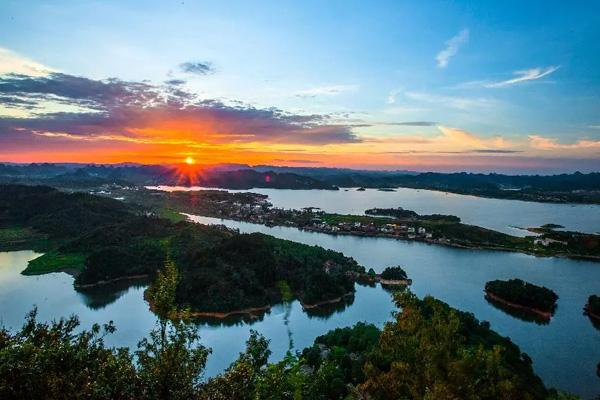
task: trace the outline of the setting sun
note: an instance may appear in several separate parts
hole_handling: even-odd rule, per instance
[[[188,157],[185,159],[185,163],[189,165],[191,165],[195,163],[195,161],[192,157]]]

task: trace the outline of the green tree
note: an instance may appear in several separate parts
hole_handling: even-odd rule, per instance
[[[138,351],[136,351],[139,367],[138,373],[142,388],[141,392],[144,399],[159,399],[188,400],[196,396],[202,383],[202,376],[210,350],[199,344],[199,337],[195,326],[181,321],[167,322],[166,334],[163,326],[152,331],[149,337],[142,340],[138,345]]]
[[[431,297],[420,300],[407,290],[396,293],[396,303],[402,311],[397,313],[394,321],[386,324],[376,350],[364,367],[366,379],[359,387],[361,393],[373,399],[405,398],[411,399],[544,399],[548,393],[541,381],[533,372],[530,359],[508,340],[491,331],[487,323],[480,323],[470,314],[460,312]]]
[[[79,319],[74,316],[50,323],[40,323],[36,321],[37,310],[35,309],[27,315],[26,321],[21,330],[13,334],[4,329],[0,330],[0,398],[5,399],[133,399],[138,398],[139,383],[131,355],[127,349],[105,349],[103,339],[105,335],[114,332],[114,326],[110,323],[102,327],[96,324],[89,331],[75,332],[79,325]]]
[[[271,351],[268,349],[269,341],[255,331],[252,330],[249,338],[246,344],[246,349],[232,365],[222,374],[209,380],[203,387],[201,393],[201,399],[210,400],[249,400],[253,399],[256,385],[262,375],[263,369],[266,365]]]

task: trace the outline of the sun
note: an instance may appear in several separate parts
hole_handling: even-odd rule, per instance
[[[185,163],[189,165],[193,165],[195,162],[195,160],[191,157],[186,157],[185,159]]]

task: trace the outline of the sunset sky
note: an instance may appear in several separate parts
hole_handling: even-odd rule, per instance
[[[197,164],[230,163],[449,171],[562,172],[600,170],[600,1],[437,2],[433,1],[245,1],[0,1],[0,161],[13,162],[179,163],[191,156]]]

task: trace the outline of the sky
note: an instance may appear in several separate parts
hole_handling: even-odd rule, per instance
[[[197,164],[234,163],[399,170],[464,171],[543,173],[600,171],[600,2],[588,1],[326,1],[90,1],[0,1],[0,162],[178,163],[190,156]]]

